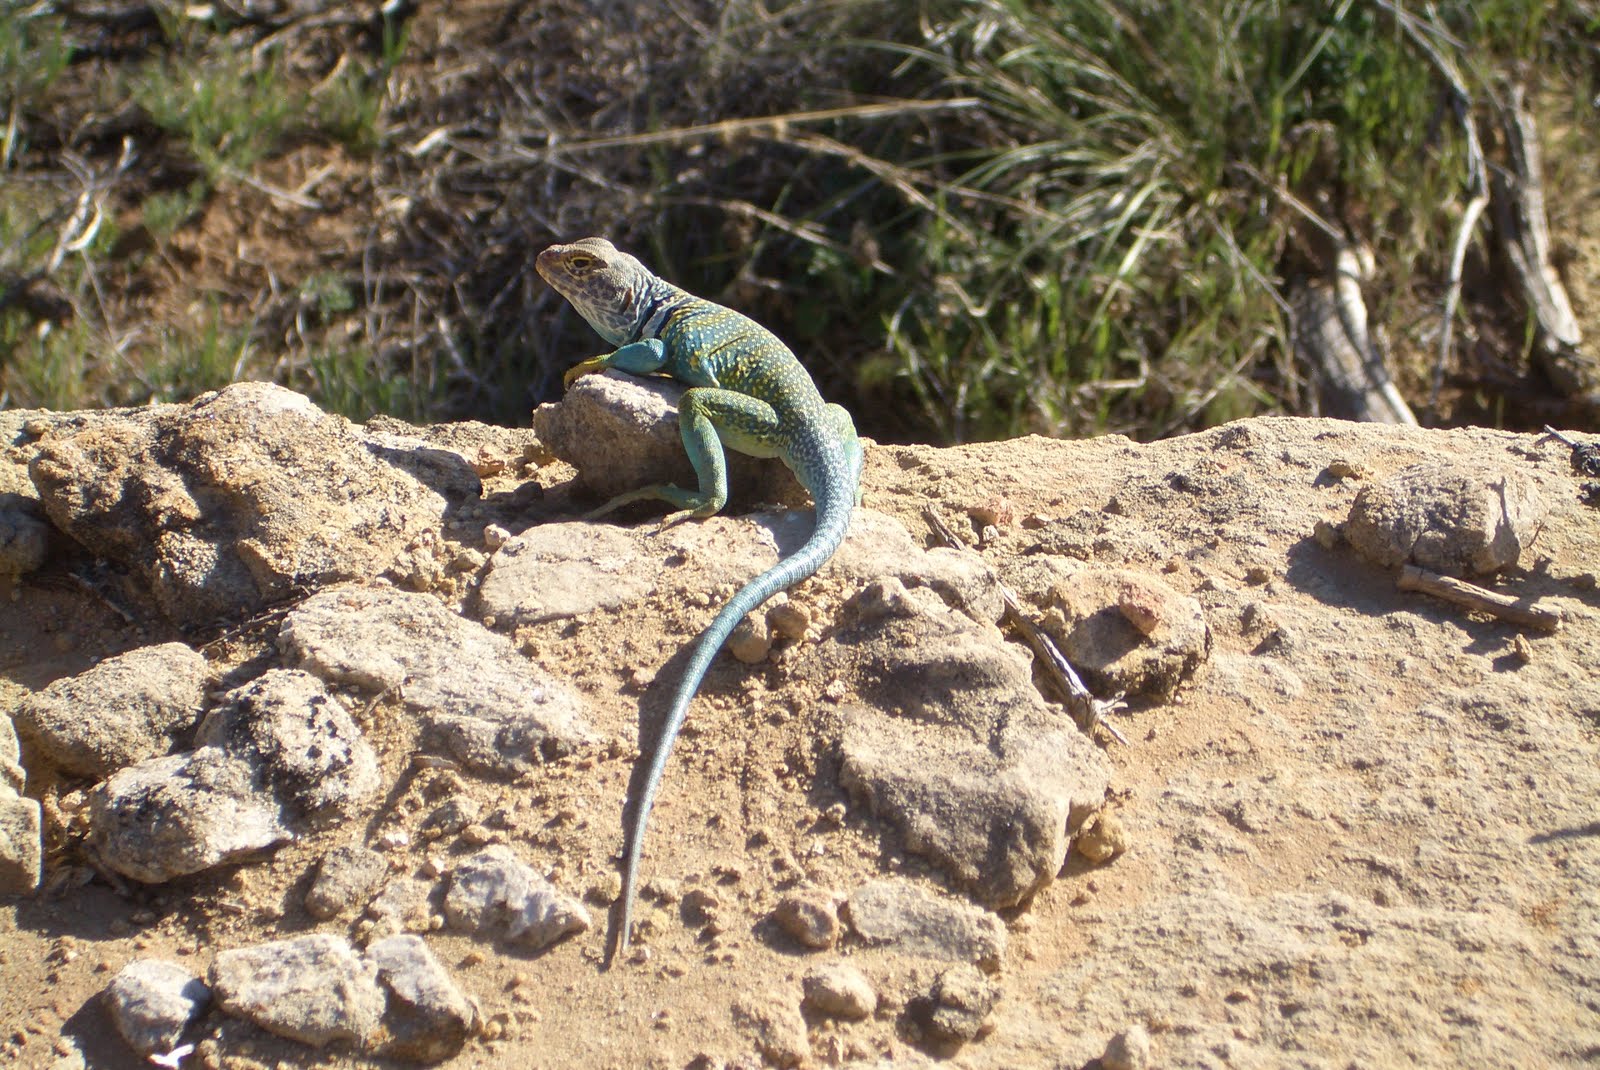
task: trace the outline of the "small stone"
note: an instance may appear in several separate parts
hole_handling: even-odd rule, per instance
[[[424,819],[419,829],[419,838],[426,841],[457,834],[477,819],[480,810],[479,803],[469,798],[457,798],[449,801],[437,808]]]
[[[1354,462],[1347,459],[1339,458],[1330,462],[1324,471],[1327,476],[1334,479],[1350,479],[1359,480],[1367,478],[1369,473],[1365,467],[1358,462]]]
[[[1318,519],[1313,526],[1313,539],[1324,549],[1331,550],[1338,546],[1343,540],[1343,534],[1338,526],[1324,519]]]
[[[877,996],[870,983],[858,969],[845,963],[836,962],[818,965],[807,971],[802,980],[805,1006],[821,1014],[853,1020],[863,1019],[872,1014],[877,1005]]]
[[[1097,864],[1103,863],[1125,852],[1128,846],[1128,838],[1125,828],[1117,814],[1101,811],[1087,821],[1078,834],[1074,844],[1076,851],[1090,861]]]
[[[1103,1070],[1147,1070],[1151,1065],[1151,1042],[1149,1034],[1143,1025],[1136,1024],[1111,1038],[1101,1059]]]
[[[482,536],[485,547],[492,552],[504,546],[512,537],[511,533],[504,526],[497,524],[489,524],[484,527]]]
[[[1531,643],[1523,634],[1516,634],[1512,640],[1512,655],[1519,663],[1525,665],[1531,662],[1534,656],[1534,651]]]
[[[804,890],[787,895],[780,900],[772,915],[774,921],[783,932],[802,946],[815,949],[831,948],[838,942],[843,928],[834,896],[812,890]]]
[[[204,1010],[211,998],[210,990],[202,981],[178,964],[153,959],[131,961],[119,972],[106,989],[105,998],[112,1019],[123,1038],[142,1057],[170,1052],[178,1045],[184,1031]]]
[[[727,641],[727,648],[734,657],[746,664],[755,664],[763,661],[771,650],[772,640],[765,617],[758,614],[749,614],[737,625]]]
[[[739,1001],[733,1008],[735,1023],[750,1033],[761,1054],[771,1063],[781,1068],[799,1067],[810,1058],[811,1052],[806,1023],[796,1006],[786,998],[776,993],[770,993],[764,998]]]
[[[797,601],[790,599],[769,609],[765,615],[769,629],[778,636],[793,641],[800,641],[804,638],[811,624],[811,613],[804,605]]]
[[[344,914],[356,913],[365,908],[388,871],[387,860],[380,854],[361,845],[347,845],[330,850],[322,859],[316,877],[306,895],[305,908],[312,917],[323,920]]]
[[[999,916],[966,902],[958,902],[928,893],[905,881],[885,880],[867,884],[851,894],[845,905],[846,917],[855,934],[870,945],[892,945],[904,952],[947,961],[975,963],[987,970],[997,970],[1006,945],[1006,930]]]
[[[444,915],[452,927],[475,932],[490,939],[500,939],[533,949],[540,949],[568,935],[587,930],[593,922],[579,900],[559,891],[513,855],[509,847],[495,844],[463,860],[455,869],[444,903]]]
[[[925,1004],[918,1016],[926,1034],[937,1041],[949,1043],[962,1043],[970,1041],[987,1032],[992,1026],[990,1015],[1000,997],[1000,990],[976,969],[966,965],[958,965],[943,971],[935,981]]]
[[[705,888],[694,888],[682,900],[683,913],[692,923],[703,924],[715,920],[717,913],[721,906],[721,900],[712,889]]]

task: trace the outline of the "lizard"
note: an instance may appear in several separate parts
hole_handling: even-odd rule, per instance
[[[772,597],[815,573],[835,552],[847,532],[854,507],[859,503],[862,447],[845,408],[825,402],[799,359],[773,333],[739,312],[691,294],[652,273],[641,261],[599,237],[547,247],[536,259],[537,270],[614,350],[571,366],[564,375],[564,386],[585,375],[613,368],[637,375],[664,375],[688,385],[679,404],[679,432],[700,485],[694,490],[663,483],[625,492],[589,514],[592,519],[633,501],[664,500],[676,509],[660,526],[713,516],[725,506],[728,494],[725,447],[753,456],[781,458],[811,496],[815,510],[815,529],[804,544],[740,588],[692,642],[688,661],[673,693],[625,839],[618,954],[627,951],[644,835],[668,757],[709,666],[741,619]]]

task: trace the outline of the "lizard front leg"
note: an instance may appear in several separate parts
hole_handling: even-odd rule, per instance
[[[758,457],[778,456],[782,450],[780,421],[772,406],[750,395],[720,388],[696,387],[686,390],[679,404],[679,431],[700,486],[696,492],[669,483],[648,486],[617,496],[589,515],[591,519],[628,503],[646,500],[665,500],[677,509],[661,523],[662,529],[691,518],[706,518],[719,512],[727,502],[728,486],[725,447]]]
[[[563,376],[563,387],[570,387],[578,377],[612,368],[639,375],[648,375],[660,371],[666,363],[666,350],[663,342],[655,337],[623,346],[609,354],[587,359],[569,368]]]

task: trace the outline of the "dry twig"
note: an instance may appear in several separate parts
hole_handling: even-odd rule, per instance
[[[1034,624],[1023,612],[1013,592],[1005,584],[996,582],[1005,606],[1007,620],[1018,630],[1040,658],[1046,674],[1053,682],[1081,728],[1092,737],[1096,726],[1102,727],[1116,741],[1126,746],[1128,740],[1114,725],[1104,719],[1105,715],[1126,708],[1120,696],[1111,700],[1101,700],[1094,697],[1051,638]],[[924,508],[923,514],[941,542],[950,548],[969,549],[945,523],[931,505]]]
[[[1414,565],[1405,565],[1397,582],[1397,588],[1404,591],[1418,591],[1518,625],[1547,631],[1556,630],[1562,619],[1560,612],[1531,605],[1527,600],[1500,594],[1462,580],[1433,573]]]

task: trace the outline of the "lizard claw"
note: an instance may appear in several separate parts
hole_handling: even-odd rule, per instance
[[[603,371],[606,366],[604,357],[595,357],[583,361],[569,368],[563,375],[563,388],[569,388],[576,379],[587,374]]]

